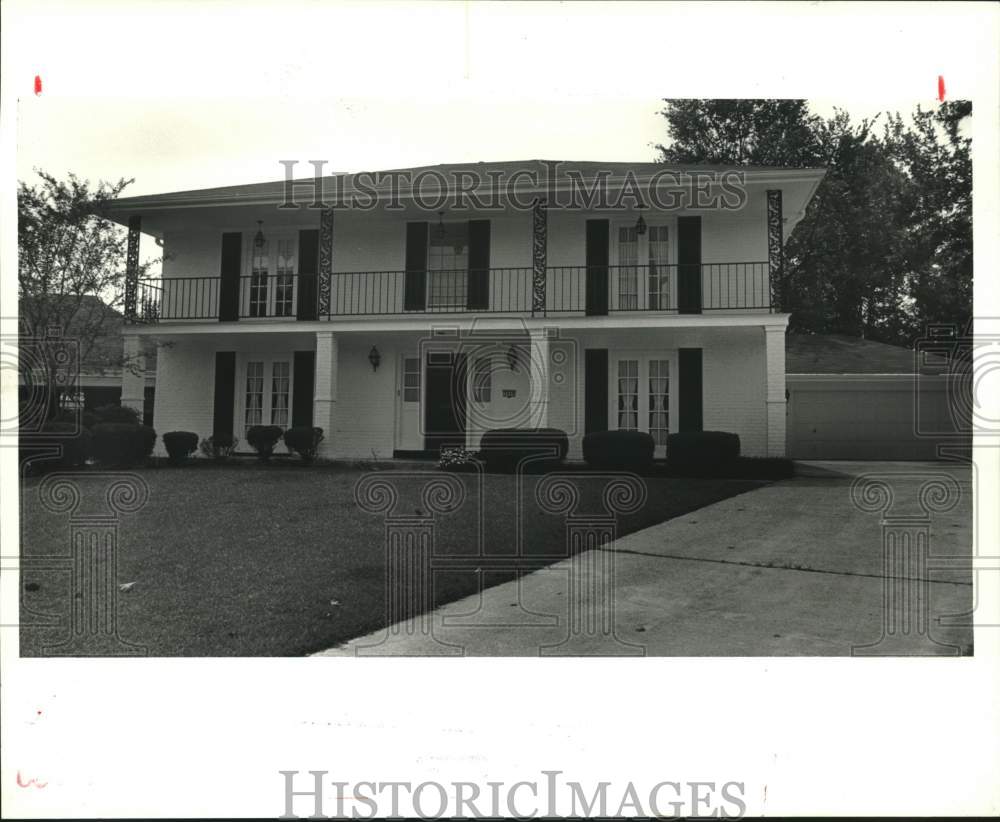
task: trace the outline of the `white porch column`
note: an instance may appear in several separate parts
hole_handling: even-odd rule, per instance
[[[786,404],[785,357],[785,325],[764,327],[765,344],[767,429],[767,457],[784,457],[786,447]]]
[[[335,433],[336,411],[338,388],[338,347],[336,335],[328,331],[318,331],[316,338],[313,425],[323,429],[324,439],[320,446],[319,455],[328,458],[332,456],[335,448]]]
[[[530,381],[529,416],[531,426],[538,428],[548,426],[549,385],[549,358],[550,348],[548,335],[546,329],[537,329],[529,332],[529,377]]]
[[[121,406],[132,408],[139,412],[141,418],[143,412],[146,363],[146,358],[142,352],[141,341],[137,335],[126,333],[123,337],[123,357]]]

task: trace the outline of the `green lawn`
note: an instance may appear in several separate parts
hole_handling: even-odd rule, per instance
[[[151,656],[295,656],[321,650],[385,626],[385,534],[383,517],[362,511],[354,501],[353,487],[365,472],[348,467],[277,465],[202,466],[138,470],[150,489],[149,502],[137,513],[123,516],[119,531],[118,582],[136,584],[119,595],[119,633],[123,639],[144,646]],[[508,475],[486,475],[483,559],[479,560],[479,494],[476,475],[454,475],[467,486],[467,502],[455,513],[438,518],[435,554],[462,568],[434,574],[435,603],[442,604],[474,593],[480,584],[476,569],[503,563],[507,568],[483,572],[487,588],[567,556],[564,518],[542,512],[533,499],[538,476],[524,479],[524,557],[513,558],[516,530],[516,479]],[[31,557],[68,554],[69,515],[49,513],[39,504],[39,478],[30,478],[22,486],[22,602],[21,655],[45,655],[44,646],[60,642],[68,635],[69,571],[32,568]],[[632,532],[762,485],[759,481],[647,478],[648,500],[642,511],[618,517],[619,535]],[[416,477],[401,469],[381,472],[398,487],[400,513],[423,513],[418,492],[426,480],[443,475],[433,470]],[[603,482],[583,472],[573,475],[581,494],[581,512],[597,512]],[[83,472],[79,481],[86,510],[99,511],[103,482]],[[57,627],[33,627],[43,613],[58,616]]]

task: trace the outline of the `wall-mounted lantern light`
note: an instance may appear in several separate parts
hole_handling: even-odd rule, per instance
[[[253,243],[254,247],[259,250],[263,249],[265,242],[265,238],[262,231],[262,221],[258,220],[258,229],[255,235]]]
[[[446,238],[446,229],[443,223],[443,211],[439,211],[439,222],[435,230],[435,236],[437,240],[442,241]]]
[[[381,362],[381,356],[376,346],[373,346],[368,356],[368,359],[372,366],[373,372],[377,370]]]

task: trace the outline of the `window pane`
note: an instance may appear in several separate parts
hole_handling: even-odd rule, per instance
[[[404,402],[419,402],[420,398],[420,362],[419,358],[404,358],[403,369],[403,398]]]
[[[271,408],[270,423],[284,428],[288,428],[290,383],[290,363],[286,361],[274,361],[272,368]]]
[[[657,446],[665,446],[669,429],[669,361],[665,359],[654,360],[650,359],[648,366],[648,429]]]
[[[428,251],[428,307],[464,307],[466,303],[468,256],[468,222],[449,222],[443,224],[443,232],[440,224],[431,226]]]
[[[269,245],[266,241],[260,249],[253,247],[251,265],[250,290],[250,299],[249,312],[251,317],[261,317],[267,315],[268,286],[268,279],[270,263],[269,258]]]
[[[638,235],[635,227],[619,227],[618,246],[618,309],[625,310],[638,308]]]
[[[251,361],[247,363],[246,375],[244,413],[244,430],[243,434],[245,439],[247,429],[252,426],[261,424],[263,420],[263,371],[264,363],[260,361]]]
[[[636,430],[638,426],[638,360],[619,360],[618,365],[617,410],[617,429],[622,430]]]
[[[482,357],[476,360],[473,382],[473,398],[475,402],[484,403],[491,402],[492,388],[492,361],[490,357]]]
[[[649,293],[649,308],[656,310],[664,310],[669,308],[669,257],[668,234],[666,226],[650,226],[648,234],[649,275],[648,287]]]

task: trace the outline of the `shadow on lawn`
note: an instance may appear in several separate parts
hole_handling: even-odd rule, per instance
[[[142,469],[137,472],[149,487],[149,501],[136,513],[120,517],[116,570],[111,571],[120,588],[117,593],[117,629],[123,641],[143,646],[153,656],[296,656],[321,650],[384,627],[392,610],[387,599],[386,519],[361,509],[353,496],[357,482],[371,473],[349,466],[284,469],[244,464],[203,468]],[[431,478],[447,477],[462,484],[464,501],[453,512],[434,515],[433,561],[442,568],[433,574],[433,592],[421,607],[435,607],[479,592],[485,578],[489,588],[568,557],[566,515],[549,513],[539,506],[535,493],[542,476],[452,475],[411,467],[384,473],[396,491],[395,515],[426,524],[431,515],[422,488]],[[35,479],[22,484],[21,655],[40,656],[67,637],[73,593],[70,570],[48,560],[70,555],[68,518],[41,506]],[[643,479],[647,500],[639,510],[613,518],[618,537],[764,485],[761,481],[734,479],[695,479],[649,476]],[[581,471],[572,473],[580,514],[600,513],[606,479]],[[100,506],[104,490],[101,477],[83,472],[75,478],[84,508]],[[412,597],[415,591],[394,590],[394,596]]]

